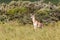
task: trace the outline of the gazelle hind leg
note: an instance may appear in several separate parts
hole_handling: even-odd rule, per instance
[[[40,27],[41,28],[43,28],[43,24],[41,22]]]
[[[38,27],[43,28],[43,24],[41,22],[40,24],[39,22]]]

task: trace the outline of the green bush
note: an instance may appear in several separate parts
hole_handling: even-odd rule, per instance
[[[18,7],[11,9],[7,10],[7,14],[11,14],[22,13],[26,13],[27,12],[27,8],[25,7]]]
[[[51,11],[52,10],[45,8],[43,8],[39,10],[36,12],[36,19],[40,21],[43,21],[51,17],[49,15]]]
[[[33,23],[32,22],[30,16],[30,14],[35,14],[36,20],[37,20],[44,23],[49,23],[53,21],[59,21],[60,19],[60,6],[59,5],[49,4],[44,3],[39,1],[40,2],[32,2],[26,1],[28,2],[24,1],[19,2],[21,1],[17,2],[19,1],[15,1],[11,2],[8,4],[6,4],[2,5],[1,3],[0,8],[0,16],[1,14],[0,18],[0,22],[1,20],[4,21],[8,21],[6,20],[10,21],[15,20],[19,20],[17,21],[23,24]],[[2,16],[5,15],[4,17]],[[6,17],[5,18],[5,16],[6,16]]]

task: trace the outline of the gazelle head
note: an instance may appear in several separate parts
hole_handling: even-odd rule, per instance
[[[35,18],[35,14],[30,14],[31,18]]]

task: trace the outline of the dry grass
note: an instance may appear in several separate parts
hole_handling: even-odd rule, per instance
[[[49,24],[48,26],[44,26],[44,28],[42,29],[38,28],[36,32],[35,30],[34,32],[33,27],[32,25],[18,25],[18,23],[14,22],[9,22],[11,23],[6,23],[4,24],[0,23],[0,40],[60,40],[60,22],[57,23],[53,25]],[[57,26],[57,24],[58,24],[58,25]]]

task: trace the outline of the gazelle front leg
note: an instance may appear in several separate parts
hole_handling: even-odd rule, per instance
[[[37,23],[33,23],[34,28],[35,32],[37,28]]]

